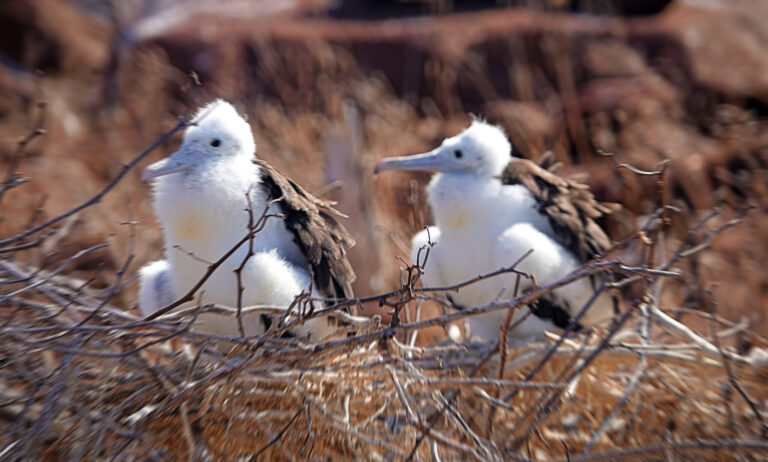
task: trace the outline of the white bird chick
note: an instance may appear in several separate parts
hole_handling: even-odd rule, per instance
[[[203,276],[209,266],[218,260],[248,233],[249,209],[256,221],[270,202],[282,193],[274,186],[287,180],[265,164],[253,160],[255,145],[250,127],[230,103],[218,100],[199,110],[194,119],[200,121],[186,130],[181,148],[167,158],[147,167],[142,176],[143,181],[154,180],[154,210],[163,229],[165,241],[165,259],[145,266],[140,272],[139,309],[148,316],[188,293]],[[242,270],[242,307],[259,306],[287,308],[301,292],[313,289],[313,294],[341,298],[352,293],[330,293],[315,276],[331,265],[330,280],[347,289],[354,277],[350,270],[343,281],[336,281],[333,265],[349,266],[344,253],[352,240],[335,239],[338,261],[309,260],[305,254],[313,244],[296,236],[297,229],[315,219],[309,207],[302,211],[289,210],[298,201],[315,205],[315,211],[327,205],[297,188],[271,206],[270,213],[281,213],[292,219],[268,218],[263,228],[252,240],[254,255],[249,258]],[[237,307],[238,282],[235,271],[247,256],[249,243],[247,242],[222,263],[200,289],[194,301],[183,306],[194,306],[199,302]],[[217,335],[239,336],[238,322],[234,317],[203,312],[193,328]],[[311,319],[291,333],[316,339],[326,337],[334,330],[332,318]],[[272,319],[264,314],[242,316],[246,335],[258,335],[271,325]],[[338,233],[345,230],[331,217],[313,224],[320,228],[324,226]],[[318,229],[317,234],[328,233],[328,229]]]
[[[435,172],[427,188],[427,198],[432,209],[435,225],[415,235],[412,241],[412,260],[415,264],[419,250],[428,247],[429,240],[436,244],[430,249],[422,282],[427,288],[453,285],[511,265],[532,248],[532,252],[516,269],[532,274],[539,285],[551,283],[577,269],[585,262],[609,247],[610,241],[593,220],[607,211],[583,188],[568,180],[561,178],[529,161],[511,157],[512,147],[502,128],[475,119],[468,128],[458,135],[445,139],[439,147],[427,153],[411,156],[384,159],[375,166],[375,173],[387,170],[417,170]],[[582,279],[558,289],[532,307],[533,314],[508,333],[514,337],[528,337],[556,327],[565,327],[572,316],[578,312],[594,292],[592,280]],[[516,275],[505,274],[471,284],[447,295],[458,308],[467,308],[514,296]],[[498,340],[507,311],[497,311],[469,318],[471,334],[485,340]],[[581,320],[580,325],[591,325],[612,317],[613,301],[609,295],[601,295]],[[516,312],[512,320],[512,326],[529,312],[525,309]],[[520,291],[530,289],[530,282],[523,280]]]

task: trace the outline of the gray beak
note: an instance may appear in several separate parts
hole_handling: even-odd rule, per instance
[[[426,153],[409,156],[387,158],[380,161],[374,168],[374,173],[377,174],[382,171],[389,170],[420,171],[438,172],[455,169],[457,166],[453,165],[451,159],[447,159],[440,155],[440,150],[436,150]]]
[[[167,158],[154,163],[149,166],[143,171],[141,179],[142,182],[148,182],[158,177],[182,171],[192,167],[191,159],[181,159],[182,151],[178,151]]]

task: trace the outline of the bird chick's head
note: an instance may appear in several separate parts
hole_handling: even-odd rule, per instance
[[[230,103],[219,99],[199,109],[195,116],[191,125],[186,129],[181,148],[167,158],[153,164],[146,168],[142,176],[142,181],[148,181],[158,177],[178,172],[189,171],[212,162],[220,162],[239,157],[251,158],[255,150],[255,144],[249,124],[241,117]]]
[[[458,135],[445,139],[440,146],[430,152],[409,156],[388,158],[381,161],[375,166],[374,173],[386,170],[412,170],[438,172],[451,172],[464,173],[486,177],[495,177],[500,175],[510,160],[512,147],[504,132],[500,127],[475,119],[470,126]]]

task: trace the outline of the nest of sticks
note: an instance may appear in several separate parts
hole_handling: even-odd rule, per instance
[[[66,219],[100,200],[151,148],[129,163],[99,195],[66,213],[0,241],[2,292],[0,296],[0,455],[3,460],[236,460],[489,460],[760,459],[768,454],[768,428],[765,415],[768,402],[768,346],[763,339],[716,315],[713,303],[701,311],[661,309],[658,302],[664,281],[679,276],[674,264],[706,249],[714,237],[739,219],[712,226],[718,212],[706,216],[666,258],[663,242],[664,215],[673,211],[662,205],[641,231],[618,245],[617,253],[634,245],[645,246],[643,264],[631,266],[619,255],[594,262],[560,280],[508,299],[430,319],[401,320],[400,312],[433,297],[433,290],[418,285],[419,267],[407,267],[402,288],[347,304],[379,303],[394,308],[391,323],[362,325],[354,335],[307,342],[281,337],[279,324],[261,337],[212,338],[190,329],[198,313],[218,307],[201,306],[148,321],[109,303],[123,284],[130,256],[111,287],[96,292],[65,274],[68,264],[95,249],[84,249],[53,270],[31,265],[23,253],[43,244]],[[495,310],[515,311],[561,285],[599,272],[611,274],[599,290],[629,289],[619,315],[602,327],[575,333],[573,326],[535,342],[457,343],[417,346],[414,338],[421,328],[457,322],[468,316]],[[306,316],[317,316],[345,306],[339,304]],[[3,191],[21,184],[9,176]],[[679,319],[696,319],[695,330]],[[751,348],[738,348],[744,338]],[[181,123],[162,139],[185,126]]]
[[[397,328],[381,327],[356,336],[311,344],[265,336],[238,343],[229,342],[226,355],[217,341],[187,330],[189,323],[182,318],[145,322],[112,308],[83,304],[85,295],[65,310],[17,296],[3,310],[0,425],[4,460],[100,460],[104,459],[175,460],[341,460],[345,459],[386,460],[599,460],[665,458],[743,459],[764,456],[768,450],[763,414],[768,398],[766,358],[756,351],[744,357],[720,345],[728,335],[743,334],[742,329],[705,313],[716,335],[699,335],[651,305],[629,308],[609,328],[582,335],[552,335],[544,341],[499,349],[499,345],[467,343],[417,347],[398,341]],[[67,299],[74,290],[51,280],[45,290]]]
[[[628,267],[618,258],[593,263],[561,280],[509,299],[431,319],[401,322],[397,312],[430,296],[431,289],[417,286],[419,267],[409,267],[402,289],[348,303],[362,304],[374,301],[394,307],[393,322],[383,326],[373,321],[352,336],[322,339],[314,343],[280,337],[279,324],[262,336],[215,338],[190,329],[200,311],[222,309],[205,305],[146,321],[107,303],[120,283],[97,295],[83,289],[82,282],[9,259],[0,260],[0,275],[8,288],[1,298],[0,426],[3,458],[45,460],[144,459],[230,460],[236,458],[275,460],[338,459],[399,460],[581,460],[673,457],[723,459],[758,457],[768,452],[768,428],[763,416],[768,398],[768,356],[764,340],[708,311],[661,310],[655,302],[663,280],[676,275],[671,264],[703,249],[717,233],[739,221],[735,219],[709,231],[698,246],[681,244],[673,256],[653,269],[646,266]],[[602,327],[579,333],[570,328],[534,343],[443,343],[425,347],[414,346],[417,331],[495,309],[513,312],[568,281],[606,271],[622,275],[613,286],[632,285],[644,295],[633,303],[625,302],[620,315]],[[706,332],[696,332],[675,318],[683,314],[703,319]],[[750,338],[750,353],[738,351],[732,338]],[[343,303],[306,316],[315,316],[343,307]]]

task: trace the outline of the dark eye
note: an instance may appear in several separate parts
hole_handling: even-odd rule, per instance
[[[454,151],[454,154],[456,158],[461,158],[463,157],[463,153],[462,151],[457,149],[457,150]]]
[[[211,139],[210,145],[213,147],[219,147],[221,143],[221,140],[217,138],[212,140]]]

